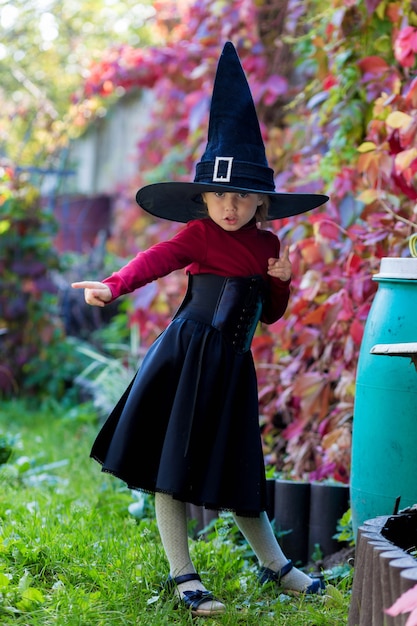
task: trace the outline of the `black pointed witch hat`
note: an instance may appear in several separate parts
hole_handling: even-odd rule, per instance
[[[201,160],[196,166],[194,182],[165,182],[148,185],[140,189],[136,195],[136,202],[150,214],[177,222],[186,222],[206,215],[200,194],[211,191],[230,192],[262,193],[269,196],[270,204],[267,220],[272,220],[299,214],[317,207],[327,202],[328,196],[316,194],[276,193],[275,188],[273,171],[268,165],[261,133],[252,95],[237,53],[232,43],[226,42],[218,63],[211,104],[207,146]]]

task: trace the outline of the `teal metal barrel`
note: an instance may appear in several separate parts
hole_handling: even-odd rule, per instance
[[[389,349],[392,345],[417,341],[417,258],[382,258],[379,273],[374,276],[378,286],[366,323],[358,361],[353,422],[351,478],[350,494],[353,528],[356,535],[358,529],[366,520],[393,513],[397,498],[400,497],[400,509],[417,503],[417,371],[411,354]],[[372,355],[371,350],[378,345],[380,349]]]

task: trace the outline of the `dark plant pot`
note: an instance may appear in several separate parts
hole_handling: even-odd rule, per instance
[[[266,488],[267,506],[266,510],[269,520],[272,521],[275,517],[275,487],[276,479],[267,479],[266,484]]]
[[[333,538],[337,530],[337,524],[349,507],[349,485],[341,484],[311,483],[310,490],[310,501],[308,543],[308,555],[310,558],[318,545],[324,557],[331,554],[343,548],[342,544]]]
[[[205,508],[205,507],[195,505],[187,503],[186,507],[187,511],[187,515],[188,519],[194,522],[193,532],[195,537],[205,528],[209,525],[211,521],[218,518],[218,511]]]
[[[217,510],[215,510],[203,508],[203,520],[204,524],[203,528],[206,528],[212,521],[217,519],[219,516],[219,514]]]
[[[195,536],[205,527],[204,520],[204,511],[203,507],[188,503],[187,503],[186,507],[188,519],[193,522],[193,535]]]
[[[275,480],[275,528],[278,533],[283,533],[279,540],[282,548],[287,557],[297,564],[304,565],[308,559],[308,537],[310,502],[310,485],[308,482],[280,479]]]

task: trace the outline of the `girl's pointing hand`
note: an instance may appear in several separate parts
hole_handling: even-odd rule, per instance
[[[104,307],[106,303],[110,302],[112,299],[112,294],[110,288],[106,284],[96,281],[83,281],[79,282],[74,282],[71,286],[76,289],[83,289],[85,290],[84,294],[86,303],[93,306],[99,306]]]

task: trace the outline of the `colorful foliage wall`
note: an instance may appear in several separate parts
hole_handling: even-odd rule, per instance
[[[250,83],[262,125],[270,164],[277,171],[276,188],[285,191],[314,191],[328,193],[332,200],[320,210],[271,224],[284,243],[290,243],[294,271],[292,300],[284,318],[255,336],[254,351],[258,374],[266,460],[279,470],[297,477],[348,479],[356,366],[365,322],[377,286],[372,279],[383,256],[407,256],[407,238],[416,230],[417,168],[417,80],[415,76],[417,45],[417,7],[414,2],[320,0],[276,2],[272,0],[204,0],[177,3],[163,0],[154,3],[156,10],[155,30],[162,44],[141,50],[125,47],[110,50],[91,69],[83,96],[87,109],[95,99],[139,89],[152,89],[157,99],[152,121],[144,140],[138,145],[138,175],[129,190],[121,190],[111,246],[119,253],[127,255],[173,233],[176,225],[155,222],[138,211],[133,200],[136,188],[149,182],[172,179],[191,180],[205,144],[208,106],[216,63],[224,41],[230,39],[236,44]],[[138,294],[135,306],[145,340],[149,335],[149,318]],[[152,294],[162,325],[166,323],[168,306]],[[171,278],[167,294],[177,294],[184,277]]]

